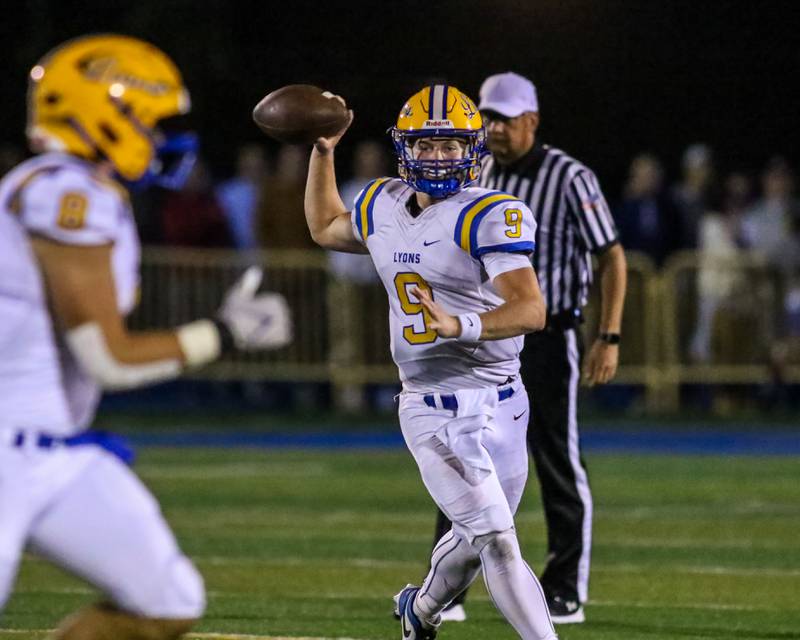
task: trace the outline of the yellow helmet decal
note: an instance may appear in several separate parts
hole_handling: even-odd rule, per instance
[[[135,38],[116,35],[93,35],[79,38],[60,45],[31,69],[28,99],[28,135],[37,150],[60,150],[89,158],[101,157],[110,160],[120,176],[128,180],[135,180],[143,175],[152,161],[154,152],[153,130],[158,120],[189,112],[190,100],[179,71],[170,58],[155,46]]]
[[[397,119],[396,128],[403,131],[417,131],[425,129],[449,129],[471,131],[481,130],[483,126],[482,118],[474,102],[457,88],[447,85],[432,85],[424,88],[412,96],[404,105]]]

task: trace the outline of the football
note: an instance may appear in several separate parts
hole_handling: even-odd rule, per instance
[[[339,132],[348,121],[348,110],[343,103],[331,93],[312,85],[296,84],[282,87],[270,93],[257,104],[253,111],[253,119],[260,129],[269,136],[281,142],[292,144],[312,144],[320,137],[329,137]]]

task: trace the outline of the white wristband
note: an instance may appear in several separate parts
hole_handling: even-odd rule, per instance
[[[482,324],[479,316],[476,312],[457,315],[461,326],[461,332],[457,339],[464,342],[476,342],[480,341],[480,336],[482,332]]]
[[[195,321],[178,327],[176,332],[179,343],[184,355],[187,367],[198,367],[213,361],[221,355],[222,347],[219,332],[213,321],[205,319]]]

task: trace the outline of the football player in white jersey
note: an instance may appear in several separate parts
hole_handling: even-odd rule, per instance
[[[343,134],[317,141],[310,161],[305,203],[308,227],[314,240],[324,248],[371,254],[390,301],[391,350],[403,384],[399,410],[401,429],[430,495],[454,525],[433,550],[430,571],[421,587],[408,586],[394,597],[404,640],[435,638],[442,609],[483,571],[486,586],[499,610],[524,640],[553,640],[556,636],[539,583],[521,555],[513,520],[527,477],[526,428],[528,416],[527,396],[518,376],[522,335],[543,328],[546,310],[529,257],[534,248],[535,221],[528,207],[510,195],[470,186],[478,177],[486,132],[474,102],[451,85],[435,85],[423,88],[404,104],[392,133],[398,156],[400,179],[381,178],[370,183],[356,199],[352,212],[341,202],[336,187],[332,152]]]
[[[125,186],[150,181],[177,186],[191,164],[194,134],[166,134],[158,123],[189,110],[189,97],[175,64],[156,47],[129,37],[104,35],[79,38],[60,46],[35,65],[30,73],[28,135],[37,156],[13,169],[0,183],[0,396],[0,611],[8,600],[24,546],[98,587],[106,601],[78,612],[61,623],[54,637],[60,640],[168,640],[179,637],[203,614],[205,597],[202,579],[190,561],[182,554],[153,497],[126,465],[132,453],[118,437],[89,430],[102,388],[125,389],[176,377],[186,368],[209,363],[229,347],[251,349],[282,346],[291,338],[286,302],[276,294],[256,294],[261,274],[250,271],[227,297],[217,318],[196,321],[173,330],[131,333],[123,321],[137,298],[140,247]],[[162,162],[168,152],[177,162],[171,169]]]

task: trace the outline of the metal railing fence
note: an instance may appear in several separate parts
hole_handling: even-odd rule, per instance
[[[367,384],[397,382],[397,372],[389,356],[388,305],[381,283],[363,284],[340,280],[329,269],[325,252],[279,250],[246,252],[149,247],[143,252],[141,302],[129,321],[132,329],[166,328],[214,313],[230,286],[247,266],[258,263],[266,270],[263,288],[284,294],[292,308],[296,340],[285,349],[257,354],[233,354],[190,375],[205,379],[284,380],[329,382],[338,387],[358,387]],[[643,385],[649,411],[677,410],[680,384],[762,383],[768,380],[772,349],[785,333],[785,302],[790,292],[800,289],[790,273],[768,266],[761,257],[745,253],[721,261],[695,252],[676,254],[659,271],[647,256],[628,251],[628,285],[617,383]],[[595,284],[586,312],[586,338],[593,339],[599,310],[599,282]],[[789,336],[786,374],[788,382],[800,382],[800,351]]]

